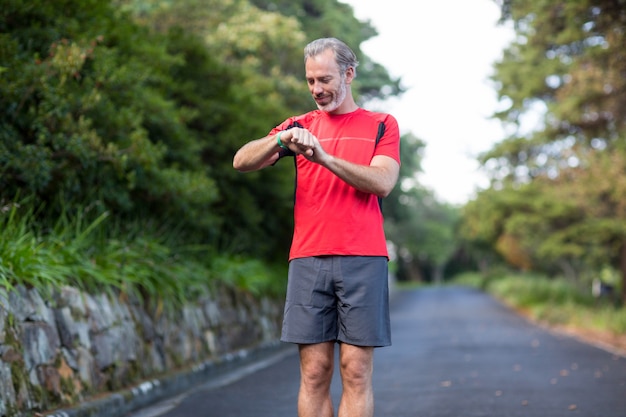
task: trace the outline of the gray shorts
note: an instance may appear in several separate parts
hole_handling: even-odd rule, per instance
[[[281,340],[289,343],[308,344],[335,341],[360,346],[382,347],[391,345],[391,337],[389,311],[388,262],[387,257],[341,256],[324,256],[294,259],[290,262]]]

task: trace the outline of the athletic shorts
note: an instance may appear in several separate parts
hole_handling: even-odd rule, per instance
[[[391,345],[391,337],[389,311],[388,262],[386,257],[340,256],[324,256],[293,259],[289,265],[288,282],[281,341],[300,344],[309,344],[333,341],[359,346],[383,347]]]

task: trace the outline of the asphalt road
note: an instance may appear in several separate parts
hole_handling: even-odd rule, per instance
[[[626,358],[563,335],[556,334],[531,324],[483,293],[462,287],[439,287],[395,293],[392,302],[393,346],[376,350],[374,382],[375,394],[375,416],[380,417],[515,417],[519,416],[546,417],[626,417]],[[130,417],[295,417],[299,375],[297,351],[292,346],[255,364],[233,371],[187,393],[134,413]],[[340,393],[340,383],[336,377],[332,389],[336,409]]]

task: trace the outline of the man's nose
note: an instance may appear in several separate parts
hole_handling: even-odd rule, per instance
[[[313,94],[317,95],[323,93],[323,89],[321,85],[321,83],[315,82],[311,87]]]

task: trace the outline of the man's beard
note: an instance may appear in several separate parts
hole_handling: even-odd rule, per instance
[[[342,103],[345,99],[347,95],[347,85],[344,81],[343,76],[339,88],[334,95],[333,100],[329,103],[325,105],[318,105],[318,109],[326,112],[331,112],[336,110]]]

